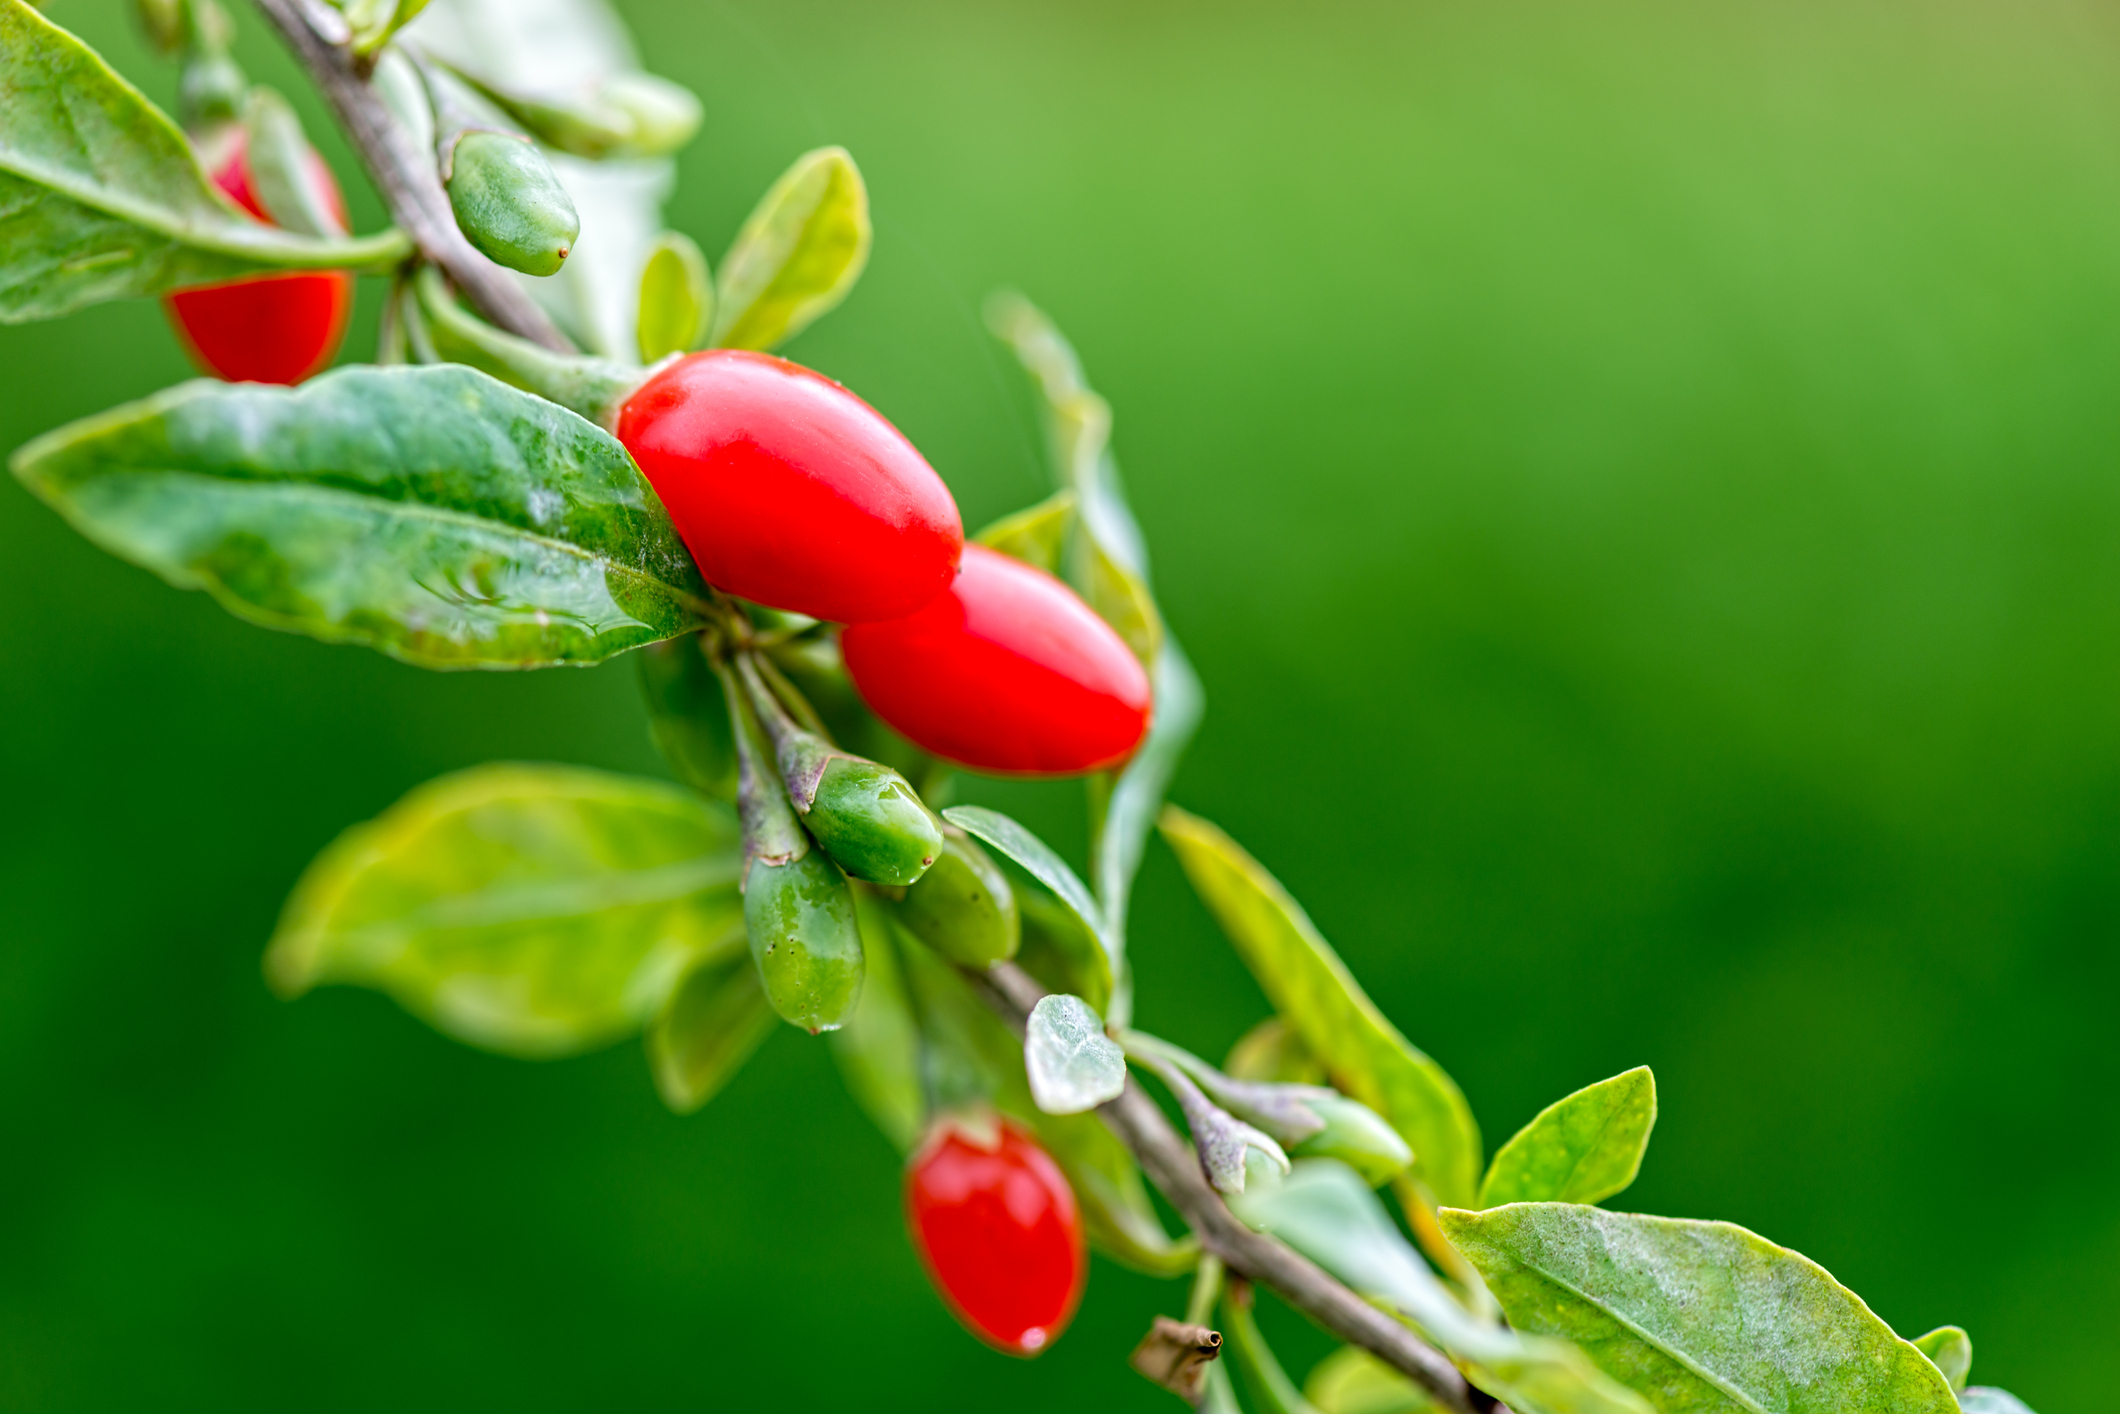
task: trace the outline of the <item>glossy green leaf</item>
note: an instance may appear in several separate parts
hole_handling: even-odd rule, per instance
[[[0,323],[55,317],[100,301],[149,295],[274,269],[386,266],[409,254],[409,243],[396,231],[358,240],[312,238],[250,220],[213,188],[175,124],[85,45],[21,0],[0,0],[0,249]]]
[[[734,742],[722,684],[709,662],[700,634],[688,634],[649,645],[634,655],[653,740],[678,779],[709,796],[725,800],[735,799],[737,767]]]
[[[445,776],[416,789],[380,816],[346,831],[311,864],[290,898],[266,957],[267,976],[286,997],[334,982],[376,988],[456,1039],[509,1054],[541,1058],[575,1053],[620,1039],[658,1013],[680,979],[703,962],[742,954],[736,828],[727,811],[669,784],[568,767],[498,763]]]
[[[1497,1152],[1478,1193],[1478,1207],[1489,1208],[1509,1203],[1557,1201],[1592,1205],[1628,1187],[1636,1177],[1657,1113],[1655,1081],[1649,1067],[1639,1067],[1578,1091],[1547,1107]]]
[[[651,1073],[664,1102],[676,1113],[689,1113],[702,1107],[723,1087],[775,1027],[776,1016],[765,995],[756,967],[744,951],[711,959],[686,976],[645,1035]]]
[[[653,363],[669,355],[687,352],[703,342],[711,321],[714,291],[707,263],[697,244],[680,232],[663,232],[651,247],[642,272],[637,330],[639,356],[644,363]]]
[[[240,618],[330,641],[359,643],[423,667],[520,668],[587,663],[700,626],[705,588],[654,493],[613,437],[578,416],[463,367],[345,368],[294,390],[196,381],[45,435],[14,455],[14,474],[96,543],[184,588],[204,588]]]
[[[1124,1089],[1127,1075],[1125,1057],[1118,1045],[1105,1035],[1101,1018],[1080,997],[1050,993],[1036,1003],[1026,1025],[1024,1057],[1029,1087],[1038,1110],[1053,1115],[1081,1114],[1117,1097]]]
[[[1067,532],[1074,519],[1075,497],[1073,491],[1064,489],[1041,502],[1002,518],[979,532],[974,538],[981,544],[1052,574],[1059,573]]]
[[[1995,1387],[1970,1387],[1960,1395],[1958,1402],[1963,1414],[2033,1414],[2029,1407],[2012,1394]]]
[[[843,148],[829,147],[806,153],[777,181],[743,225],[720,267],[712,343],[725,348],[771,349],[793,336],[845,299],[866,263],[872,238],[865,186],[850,155]]]
[[[1320,1414],[1426,1414],[1437,1407],[1426,1391],[1368,1351],[1356,1346],[1344,1346],[1314,1367],[1304,1386],[1304,1394]]]
[[[1458,1087],[1436,1063],[1411,1045],[1374,1005],[1299,906],[1264,869],[1214,825],[1173,807],[1165,808],[1158,823],[1192,883],[1280,1015],[1327,1068],[1337,1088],[1385,1116],[1414,1149],[1416,1173],[1441,1202],[1470,1201],[1479,1180],[1480,1139],[1477,1126]]]
[[[1445,1209],[1439,1216],[1445,1233],[1481,1271],[1512,1325],[1520,1330],[1573,1340],[1617,1380],[1646,1396],[1660,1413],[1843,1414],[1857,1409],[1899,1414],[1948,1414],[1958,1408],[1947,1381],[1934,1365],[1814,1262],[1735,1225],[1615,1213],[1575,1204],[1527,1202],[1477,1213]]]
[[[853,1015],[829,1037],[833,1053],[849,1092],[901,1154],[910,1154],[918,1144],[925,1124],[926,1108],[921,1079],[921,1041],[900,964],[899,946],[890,916],[873,890],[856,890],[856,903],[866,965],[862,992]]]
[[[1403,1235],[1365,1181],[1344,1165],[1328,1158],[1298,1161],[1287,1180],[1254,1184],[1230,1206],[1247,1223],[1278,1236],[1359,1293],[1396,1310],[1463,1367],[1478,1386],[1503,1399],[1516,1414],[1647,1414],[1648,1404],[1603,1374],[1582,1351],[1565,1341],[1507,1330],[1474,1317],[1446,1290]]]
[[[1911,1343],[1927,1357],[1944,1374],[1953,1391],[1965,1391],[1971,1366],[1973,1350],[1968,1332],[1957,1326],[1944,1326],[1917,1337]]]

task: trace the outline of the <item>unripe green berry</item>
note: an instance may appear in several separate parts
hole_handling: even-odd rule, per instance
[[[818,842],[847,873],[858,879],[885,885],[911,885],[924,876],[943,851],[943,833],[908,784],[896,771],[871,761],[841,756],[833,758],[824,770],[803,822]]]
[[[814,1033],[838,1028],[855,1010],[866,968],[852,891],[839,869],[819,850],[811,849],[799,858],[778,864],[761,859],[752,862],[744,883],[744,912],[749,945],[770,1002],[783,1019]]]
[[[500,265],[534,276],[548,276],[559,271],[580,232],[579,219],[573,203],[542,154],[527,140],[493,131],[471,131],[458,138],[450,157],[447,190],[459,228],[474,247]]]
[[[975,842],[953,830],[944,834],[941,853],[919,881],[911,886],[896,907],[901,923],[942,956],[966,966],[984,967],[1016,955],[1022,933],[1014,891],[1002,871]]]

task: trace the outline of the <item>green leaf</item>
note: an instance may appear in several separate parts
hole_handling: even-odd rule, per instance
[[[1193,1269],[1199,1259],[1197,1241],[1189,1235],[1174,1241],[1165,1233],[1132,1153],[1095,1114],[1059,1116],[1044,1114],[1028,1103],[1025,1096],[1006,1095],[1004,1108],[1026,1123],[1063,1170],[1080,1203],[1086,1235],[1094,1249],[1131,1270],[1166,1279]]]
[[[660,1012],[678,981],[701,963],[743,955],[736,830],[728,812],[669,784],[562,766],[495,764],[444,776],[413,791],[374,820],[350,828],[312,863],[290,897],[266,958],[267,977],[284,997],[334,982],[383,990],[438,1029],[468,1043],[520,1057],[552,1057],[584,1051],[620,1039]]]
[[[1516,1414],[1647,1414],[1647,1404],[1600,1372],[1585,1354],[1566,1341],[1508,1331],[1471,1316],[1440,1284],[1361,1177],[1337,1160],[1299,1161],[1286,1181],[1255,1183],[1249,1192],[1230,1201],[1232,1209],[1245,1222],[1281,1238],[1362,1295],[1394,1308],[1464,1368],[1479,1387],[1502,1398]]]
[[[1578,1091],[1547,1107],[1497,1152],[1479,1191],[1478,1207],[1490,1208],[1510,1203],[1556,1201],[1591,1205],[1628,1187],[1636,1177],[1657,1113],[1655,1082],[1649,1067],[1639,1067]]]
[[[1345,1345],[1314,1367],[1304,1386],[1305,1395],[1320,1414],[1424,1414],[1437,1407],[1425,1390],[1363,1348]]]
[[[1256,1323],[1248,1296],[1241,1300],[1232,1292],[1225,1291],[1222,1307],[1227,1328],[1227,1348],[1263,1414],[1324,1414],[1313,1406],[1287,1376]]]
[[[1958,1408],[1946,1378],[1817,1264],[1735,1225],[1614,1213],[1578,1204],[1517,1204],[1480,1213],[1446,1210],[1439,1215],[1445,1233],[1480,1270],[1515,1328],[1576,1341],[1610,1375],[1646,1396],[1661,1413],[1840,1414],[1862,1409],[1907,1414],[1948,1414]]]
[[[1029,1088],[1038,1110],[1051,1115],[1082,1114],[1116,1097],[1124,1090],[1127,1074],[1125,1057],[1118,1045],[1105,1035],[1101,1017],[1079,997],[1050,993],[1037,1002],[1027,1021],[1024,1054]]]
[[[727,1082],[774,1029],[777,1018],[766,997],[757,970],[745,952],[712,959],[693,970],[677,988],[645,1037],[651,1071],[664,1102],[676,1113],[689,1113],[703,1107]]]
[[[1112,978],[1119,971],[1121,960],[1117,946],[1105,928],[1104,915],[1087,887],[1051,847],[1013,819],[988,808],[968,805],[948,808],[942,812],[944,818],[1001,852],[1026,871],[1066,907],[1078,923],[1097,941],[1106,966],[1101,988],[1108,997]],[[1019,897],[1019,907],[1025,908],[1026,947],[1033,923],[1029,899]],[[1077,992],[1098,1005],[1090,991]]]
[[[1968,1333],[1958,1326],[1944,1326],[1917,1337],[1911,1343],[1927,1357],[1945,1376],[1953,1391],[1965,1391],[1972,1360],[1973,1349]]]
[[[1480,1141],[1477,1126],[1459,1089],[1439,1065],[1411,1045],[1378,1010],[1302,910],[1271,876],[1216,826],[1174,807],[1165,807],[1158,823],[1187,875],[1282,1018],[1325,1065],[1338,1089],[1384,1116],[1414,1149],[1416,1173],[1440,1202],[1469,1202],[1478,1184]]]
[[[410,243],[395,230],[360,240],[315,239],[253,221],[214,189],[175,124],[85,45],[21,0],[0,0],[0,324],[55,317],[101,301],[151,295],[277,269],[387,266],[410,254]]]
[[[419,666],[512,668],[591,663],[701,625],[706,590],[654,493],[614,437],[571,413],[463,367],[344,368],[294,390],[196,381],[45,435],[14,455],[14,473],[93,541],[185,588],[204,588],[240,618],[329,641],[360,643]]]
[[[1075,497],[1071,490],[1062,490],[1043,501],[1002,518],[983,529],[974,537],[978,543],[1052,574],[1058,574],[1067,532],[1073,520]]]
[[[670,355],[684,353],[698,346],[706,334],[712,314],[713,286],[704,256],[691,238],[674,231],[662,233],[651,247],[641,275],[638,327],[639,356],[644,363],[653,363]]]
[[[1123,945],[1132,884],[1138,872],[1147,842],[1179,763],[1198,726],[1204,707],[1204,695],[1198,678],[1175,639],[1166,635],[1151,667],[1154,713],[1148,735],[1119,776],[1109,797],[1092,864],[1097,893],[1110,926]]]
[[[708,660],[700,634],[689,634],[646,646],[635,654],[652,738],[678,779],[715,799],[734,800],[737,782],[735,746],[722,683]]]
[[[1973,1387],[1965,1390],[1959,1397],[1959,1408],[1966,1414],[2033,1414],[2029,1407],[2013,1395],[2001,1389],[1992,1387]]]
[[[856,889],[856,905],[866,961],[866,977],[856,1009],[841,1028],[829,1034],[833,1054],[849,1092],[902,1155],[912,1153],[925,1127],[926,1107],[921,1078],[921,1040],[901,967],[898,938],[888,911],[872,890]]]
[[[278,226],[310,236],[335,237],[345,232],[328,190],[316,178],[313,155],[292,105],[265,84],[251,87],[244,117],[244,160],[256,198]]]
[[[803,155],[772,187],[746,221],[721,264],[712,343],[720,347],[770,349],[792,337],[844,299],[865,266],[872,238],[866,191],[854,161],[842,147],[826,147]]]

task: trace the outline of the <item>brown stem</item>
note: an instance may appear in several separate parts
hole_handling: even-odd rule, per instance
[[[1268,1287],[1338,1337],[1370,1351],[1426,1390],[1442,1407],[1456,1414],[1477,1414],[1493,1406],[1471,1388],[1449,1360],[1403,1324],[1372,1305],[1280,1240],[1254,1231],[1236,1218],[1208,1183],[1195,1152],[1141,1088],[1129,1078],[1124,1093],[1098,1110],[1105,1123],[1132,1151],[1151,1180],[1197,1234],[1204,1248],[1241,1276]],[[990,996],[1019,1027],[1045,989],[1017,966],[1002,962],[981,975]]]
[[[327,100],[376,183],[395,222],[493,324],[558,353],[577,352],[540,307],[503,270],[473,249],[458,229],[431,155],[419,149],[358,71],[351,51],[328,42],[304,17],[298,0],[255,0],[259,8],[287,42]]]

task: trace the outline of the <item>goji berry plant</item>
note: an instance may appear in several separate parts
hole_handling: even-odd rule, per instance
[[[1954,1326],[1904,1340],[1816,1263],[1735,1226],[1604,1210],[1636,1175],[1657,1111],[1646,1068],[1592,1084],[1550,1105],[1488,1160],[1458,1087],[1379,1012],[1291,897],[1225,833],[1163,800],[1201,709],[1201,690],[1150,595],[1147,556],[1108,452],[1109,413],[1055,327],[1020,298],[996,299],[990,322],[1031,374],[1046,413],[1059,490],[967,540],[951,492],[914,445],[850,389],[768,352],[841,301],[870,253],[866,191],[846,151],[808,152],[768,191],[714,271],[691,239],[661,229],[660,204],[701,108],[683,87],[645,73],[600,0],[554,0],[531,25],[498,0],[257,0],[345,128],[396,224],[352,236],[337,185],[284,98],[244,80],[217,0],[140,0],[152,41],[182,66],[180,126],[26,0],[0,0],[0,319],[51,319],[105,299],[161,297],[205,379],[57,430],[15,453],[14,474],[94,542],[255,622],[441,669],[532,669],[636,656],[651,728],[681,786],[558,766],[490,765],[435,780],[327,848],[289,900],[265,970],[286,997],[329,983],[375,987],[461,1041],[517,1056],[564,1056],[643,1031],[655,1084],[674,1111],[703,1106],[779,1021],[826,1038],[855,1096],[904,1154],[907,1229],[943,1300],[975,1337],[1025,1357],[1060,1339],[1084,1294],[1089,1253],[1191,1286],[1131,1353],[1137,1371],[1203,1408],[1354,1414],[1508,1408],[1528,1414],[2022,1410],[2009,1394],[1966,1385],[1972,1346]],[[1131,1026],[1128,890],[1152,834],[1159,832],[1275,1008],[1216,1065]],[[1090,879],[1004,814],[946,802],[953,769],[1087,781]],[[1297,1386],[1265,1344],[1250,1308],[1264,1285],[1346,1343]],[[354,271],[391,277],[375,363],[327,372],[346,328]]]

